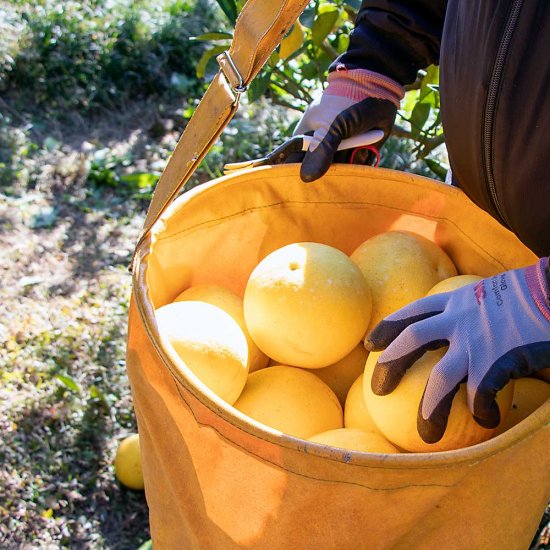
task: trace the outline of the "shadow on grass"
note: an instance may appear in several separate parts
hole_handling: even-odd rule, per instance
[[[13,429],[4,432],[0,446],[2,508],[0,512],[0,546],[7,548],[20,548],[32,543],[45,547],[96,548],[134,550],[149,537],[147,504],[143,492],[127,490],[114,477],[113,460],[119,440],[137,429],[119,343],[126,329],[113,322],[97,339],[97,345],[90,352],[83,341],[94,336],[86,333],[80,342],[60,333],[57,341],[26,341],[26,347],[37,346],[33,364],[44,363],[49,352],[54,365],[46,374],[43,367],[28,367],[23,376],[29,382],[24,403],[15,394],[13,405],[8,410],[9,424]],[[57,375],[65,376],[64,383]]]

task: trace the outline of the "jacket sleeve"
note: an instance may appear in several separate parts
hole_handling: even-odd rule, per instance
[[[425,68],[432,64],[438,64],[440,45],[447,0],[363,0],[357,15],[347,51],[336,59],[329,70],[335,70],[338,64],[343,64],[349,69],[359,68],[374,71],[389,77],[403,85],[409,84],[415,81],[419,69]]]

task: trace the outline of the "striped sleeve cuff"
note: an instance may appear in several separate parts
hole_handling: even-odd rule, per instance
[[[392,79],[381,74],[371,71],[363,69],[348,69],[341,64],[336,67],[336,70],[329,73],[328,78],[328,85],[324,93],[330,95],[343,96],[358,102],[368,98],[384,99],[390,101],[398,108],[405,93],[404,87]]]

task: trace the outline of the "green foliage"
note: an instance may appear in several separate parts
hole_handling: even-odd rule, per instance
[[[253,103],[262,97],[268,98],[271,104],[284,106],[302,112],[325,83],[329,66],[337,56],[345,51],[349,42],[349,36],[360,2],[356,0],[317,0],[309,5],[248,89],[248,100]],[[395,136],[408,143],[400,149],[400,156],[398,160],[387,159],[385,163],[398,165],[405,169],[412,169],[443,179],[447,169],[441,157],[441,151],[436,149],[444,143],[439,110],[438,67],[429,67],[409,89],[398,116]],[[203,54],[197,75],[201,78],[211,76],[217,67],[214,61],[216,55],[230,46],[230,37],[203,35],[201,39],[210,41],[210,47]],[[241,6],[236,0],[217,0],[225,14],[230,4],[230,10],[239,10]],[[391,148],[386,147],[382,156],[391,155]],[[403,163],[404,152],[408,151],[408,161]],[[234,23],[232,16],[228,21],[231,30]]]
[[[216,23],[216,17],[208,0],[174,0],[147,5],[116,0],[116,8],[105,0],[69,1],[61,4],[52,0],[44,0],[33,5],[25,3],[11,17],[19,32],[17,43],[3,43],[5,61],[0,68],[0,90],[8,97],[17,95],[20,107],[32,106],[60,113],[68,109],[77,109],[82,113],[104,108],[118,108],[130,99],[164,95],[170,92],[200,95],[202,88],[195,75],[195,66],[205,46],[200,42],[190,40],[192,33],[205,30]]]
[[[131,158],[124,156],[120,157],[113,154],[107,147],[96,152],[91,162],[87,180],[93,185],[99,188],[111,188],[116,189],[117,193],[121,196],[134,199],[141,199],[149,201],[152,197],[152,193],[160,175],[156,173],[146,173],[136,172],[128,174],[121,173],[124,168],[131,165]]]

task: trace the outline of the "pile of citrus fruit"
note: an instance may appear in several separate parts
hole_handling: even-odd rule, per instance
[[[370,390],[370,379],[379,353],[368,353],[363,346],[365,335],[383,318],[411,302],[433,293],[449,291],[482,278],[473,274],[459,274],[451,259],[441,247],[424,237],[409,231],[389,231],[369,238],[348,255],[334,247],[314,242],[292,243],[271,252],[258,263],[250,275],[242,297],[220,286],[196,286],[186,289],[173,302],[156,309],[159,334],[181,359],[180,366],[191,380],[196,380],[251,420],[273,430],[324,445],[365,452],[388,453],[442,451],[474,445],[497,435],[519,423],[550,397],[550,384],[540,379],[528,378],[510,382],[497,396],[502,420],[498,428],[489,430],[477,425],[468,410],[464,386],[455,396],[446,431],[442,439],[434,444],[424,444],[416,430],[417,410],[429,373],[446,350],[428,351],[407,372],[396,390],[386,396],[377,396]]]

